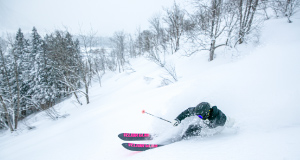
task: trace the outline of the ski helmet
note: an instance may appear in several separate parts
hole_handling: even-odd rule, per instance
[[[210,104],[206,102],[202,102],[195,107],[195,111],[196,115],[197,115],[202,119],[204,120],[208,118],[210,110]]]

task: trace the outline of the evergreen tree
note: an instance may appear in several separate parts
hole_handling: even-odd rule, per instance
[[[15,123],[15,129],[17,129],[19,116],[22,108],[20,107],[26,108],[26,100],[27,92],[29,89],[29,85],[25,82],[28,82],[29,77],[28,70],[30,67],[28,57],[29,50],[28,47],[29,45],[27,40],[25,39],[21,29],[19,29],[16,36],[13,46],[11,54],[12,54],[12,65],[10,66],[12,71],[13,76],[11,82],[12,80],[12,92],[14,96],[13,99],[14,104],[15,108],[14,107],[15,115],[14,121]]]
[[[13,121],[12,123],[14,113],[10,111],[14,110],[13,109],[12,96],[12,91],[10,83],[10,73],[11,73],[8,69],[8,57],[9,56],[5,55],[6,50],[6,46],[3,40],[0,38],[0,85],[0,128],[4,127],[6,128],[10,128],[11,131],[14,131],[13,126]]]
[[[43,100],[46,95],[42,93],[44,88],[46,87],[46,83],[42,83],[45,82],[42,72],[46,66],[44,65],[43,60],[45,58],[43,53],[43,41],[41,37],[38,33],[35,27],[33,27],[31,37],[30,50],[29,61],[32,67],[30,69],[30,81],[28,82],[30,87],[28,94],[29,95],[31,100],[31,104],[36,108],[41,104]]]
[[[36,95],[36,99],[39,99],[40,104],[43,109],[50,107],[55,104],[55,100],[59,98],[60,96],[59,86],[60,86],[58,79],[59,77],[58,70],[56,69],[57,63],[55,60],[55,53],[54,46],[55,48],[55,43],[53,35],[46,35],[43,42],[42,46],[43,50],[42,54],[38,57],[38,61],[42,64],[39,65],[41,66],[38,72],[39,80],[39,85],[38,85],[41,90],[40,89],[40,94]]]

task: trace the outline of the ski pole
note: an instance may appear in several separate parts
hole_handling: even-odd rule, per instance
[[[142,111],[143,115],[145,113],[157,118],[158,118],[167,122],[172,123],[172,122],[167,120],[160,117],[158,117],[149,113],[144,110]]]

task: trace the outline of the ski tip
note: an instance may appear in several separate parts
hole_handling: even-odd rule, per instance
[[[122,146],[125,148],[127,148],[129,143],[122,143]]]
[[[152,140],[153,138],[153,136],[149,133],[121,133],[117,136],[121,139],[127,141],[139,141]]]
[[[142,114],[146,113],[145,112],[145,110],[142,110]]]
[[[157,148],[158,147],[162,146],[164,145],[152,144],[143,144],[127,143],[122,143],[122,146],[128,150],[133,151],[145,151],[149,149]]]
[[[121,133],[117,136],[121,139],[123,139],[123,133]]]
[[[130,147],[130,143],[122,143],[122,146],[126,149],[132,151],[142,151],[144,150],[140,150],[139,148]]]

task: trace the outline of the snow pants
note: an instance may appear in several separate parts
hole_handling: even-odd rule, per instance
[[[183,135],[183,138],[185,138],[193,136],[199,136],[201,131],[201,128],[203,128],[199,125],[190,125]]]

